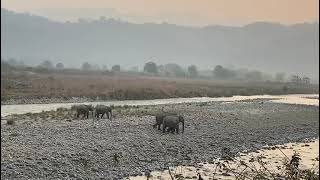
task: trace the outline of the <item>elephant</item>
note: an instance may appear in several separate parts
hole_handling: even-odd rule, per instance
[[[163,123],[162,121],[163,127],[163,129],[162,130],[164,134],[167,127],[168,127],[170,131],[177,131],[175,132],[179,133],[179,125],[181,121],[183,127],[182,132],[183,134],[184,130],[184,123],[185,121],[183,117],[182,116],[172,115],[168,115],[163,118]]]
[[[104,114],[106,114],[108,119],[111,119],[112,117],[112,111],[111,107],[110,107],[103,105],[97,105],[95,108],[95,117],[99,118],[100,113],[101,114],[101,118],[103,118]]]
[[[71,109],[76,111],[76,116],[78,119],[81,114],[85,115],[82,117],[85,117],[86,116],[88,120],[89,116],[89,112],[92,111],[92,116],[93,114],[93,109],[92,105],[75,105],[74,107],[73,105]]]
[[[160,127],[161,126],[163,122],[163,118],[166,116],[171,115],[177,115],[174,113],[170,113],[162,112],[164,113],[160,113],[156,115],[156,122],[153,126],[153,128],[157,128],[155,127],[158,126],[158,130],[161,130]]]

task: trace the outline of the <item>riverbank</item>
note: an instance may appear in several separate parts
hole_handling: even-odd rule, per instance
[[[217,159],[213,161],[200,163],[195,166],[184,166],[170,167],[170,174],[168,170],[150,172],[149,180],[154,180],[158,179],[167,180],[171,180],[171,176],[179,179],[179,177],[183,179],[198,179],[198,172],[203,179],[213,179],[234,180],[244,178],[250,179],[260,174],[260,175],[271,178],[276,175],[284,177],[289,175],[290,171],[287,167],[296,152],[300,159],[298,168],[300,177],[307,174],[303,171],[310,170],[309,176],[319,176],[319,138],[316,139],[306,140],[300,143],[289,143],[281,145],[263,147],[263,148],[254,152],[246,153],[240,153],[240,156],[231,161],[231,160],[226,161],[221,159]],[[143,176],[127,177],[127,180],[146,180],[146,175]]]
[[[260,99],[243,102],[209,102],[130,107],[126,106],[114,109],[114,120],[98,120],[93,123],[93,119],[85,120],[74,119],[73,113],[63,109],[59,112],[45,112],[37,114],[14,115],[15,125],[8,125],[4,120],[1,127],[1,157],[2,161],[1,168],[1,178],[68,178],[72,179],[81,178],[95,178],[118,179],[130,176],[142,175],[147,170],[165,170],[168,164],[177,165],[193,166],[200,162],[206,162],[219,158],[221,150],[226,147],[230,149],[232,153],[256,151],[266,145],[270,146],[292,142],[301,142],[306,138],[319,137],[319,106],[294,105],[275,103]],[[183,115],[186,120],[185,133],[181,134],[163,133],[151,127],[155,121],[153,113],[160,111],[163,107],[164,111],[173,111]]]

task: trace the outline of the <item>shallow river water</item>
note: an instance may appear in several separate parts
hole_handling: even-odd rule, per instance
[[[266,95],[244,96],[222,97],[215,98],[207,97],[183,98],[160,99],[146,100],[131,100],[117,101],[95,102],[73,103],[63,103],[41,104],[30,104],[8,105],[1,105],[1,117],[3,117],[14,114],[36,113],[44,111],[48,111],[55,110],[60,107],[69,108],[73,105],[78,104],[90,104],[95,105],[99,104],[120,106],[125,105],[149,105],[172,104],[184,103],[201,102],[207,102],[216,101],[220,102],[224,101],[231,102],[244,100],[263,99],[272,99],[271,102],[296,104],[313,105],[319,106],[319,94],[292,94],[290,95]]]

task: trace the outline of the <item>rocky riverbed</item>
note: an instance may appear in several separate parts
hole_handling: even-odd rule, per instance
[[[14,125],[7,125],[6,120],[2,120],[1,133],[1,178],[10,179],[16,178],[23,179],[100,179],[119,179],[129,176],[139,175],[149,170],[163,170],[169,165],[194,165],[200,162],[206,162],[219,157],[222,148],[230,148],[233,153],[248,151],[254,151],[261,148],[265,145],[272,145],[290,142],[298,142],[308,138],[319,136],[319,106],[294,105],[274,103],[259,99],[243,102],[222,102],[190,103],[152,106],[126,107],[114,109],[115,116],[111,121],[106,119],[98,120],[75,119],[70,111],[62,110],[58,112],[46,112],[35,114],[29,114],[6,117],[7,120],[14,119]],[[184,116],[186,120],[185,132],[181,134],[163,133],[151,127],[155,121],[153,113],[161,110],[163,107],[165,111],[174,111]]]

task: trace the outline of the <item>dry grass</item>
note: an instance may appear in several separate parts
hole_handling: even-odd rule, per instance
[[[156,77],[138,76],[140,75],[130,76],[126,74],[112,75],[112,76],[99,73],[80,73],[47,73],[31,75],[17,75],[1,74],[1,96],[2,100],[13,98],[21,98],[25,97],[38,98],[54,98],[88,97],[94,99],[98,97],[102,99],[148,99],[161,98],[184,97],[192,97],[203,96],[216,97],[238,95],[280,94],[295,93],[318,93],[319,89],[318,85],[302,86],[296,86],[278,83],[273,83],[225,82],[215,82],[210,80],[198,79],[184,79],[172,78]]]

